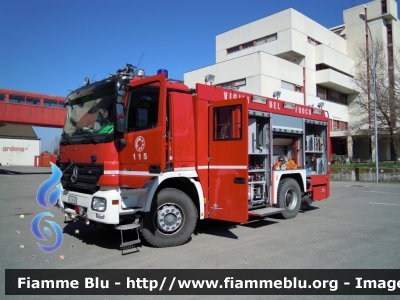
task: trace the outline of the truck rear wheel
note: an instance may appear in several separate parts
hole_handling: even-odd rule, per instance
[[[143,237],[149,244],[155,247],[164,247],[177,246],[187,242],[194,230],[197,222],[197,209],[189,196],[181,191],[173,188],[169,188],[161,191],[157,194],[155,199],[152,204],[151,212],[145,213],[143,220],[143,227],[141,231]]]
[[[285,209],[281,214],[283,218],[288,219],[296,217],[299,211],[301,203],[301,191],[299,185],[296,180],[291,178],[287,178],[280,181],[278,188],[277,194],[278,198],[278,203],[279,207]]]

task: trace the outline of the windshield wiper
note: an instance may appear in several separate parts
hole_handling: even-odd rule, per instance
[[[62,145],[72,144],[72,143],[69,138],[69,135],[65,132],[63,132],[61,136],[63,140],[61,142]]]
[[[91,135],[87,134],[85,135],[84,135],[90,142],[96,145],[98,142],[98,141],[94,139]]]
[[[77,121],[73,120],[75,119],[69,118],[70,123],[75,127],[76,127],[77,123]]]

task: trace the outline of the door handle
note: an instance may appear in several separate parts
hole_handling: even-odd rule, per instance
[[[150,165],[149,168],[149,173],[153,173],[157,174],[161,173],[161,166],[159,165]]]
[[[241,177],[234,177],[234,184],[245,184],[245,178]]]

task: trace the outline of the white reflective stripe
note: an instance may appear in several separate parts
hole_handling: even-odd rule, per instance
[[[174,171],[195,171],[195,167],[183,167],[181,168],[174,168]]]
[[[221,166],[215,165],[213,166],[209,166],[210,169],[246,169],[249,167],[245,166]]]
[[[163,174],[161,173],[157,174],[153,173],[151,173],[144,171],[119,171],[119,174],[122,175],[129,175],[146,176],[160,176]]]
[[[150,173],[145,171],[128,171],[110,170],[106,170],[105,169],[104,174],[111,175],[117,174],[126,175],[155,175],[154,173]],[[185,167],[183,168],[175,168],[174,171],[195,171],[195,167]]]
[[[144,171],[128,171],[110,170],[106,170],[105,169],[104,174],[109,175],[118,175],[116,174],[125,175],[130,175],[149,176],[160,176],[160,174],[151,173]],[[209,169],[207,168],[214,169],[245,169],[249,168],[246,166],[242,166],[216,165],[212,165],[210,166],[198,166],[198,169]],[[183,168],[176,168],[173,170],[179,172],[182,171],[195,171],[196,167],[185,167]]]
[[[231,165],[233,166],[227,165],[211,165],[209,166],[198,166],[198,169],[230,169],[248,169],[248,167],[246,166],[237,166]]]
[[[106,170],[105,169],[104,174],[111,175],[115,175],[120,173],[120,171],[118,170]]]
[[[151,173],[144,171],[126,171],[112,170],[111,170],[104,171],[104,174],[111,175],[117,174],[124,175],[130,175],[149,176],[160,176],[160,174]],[[195,167],[185,167],[183,168],[175,168],[174,171],[195,171]]]

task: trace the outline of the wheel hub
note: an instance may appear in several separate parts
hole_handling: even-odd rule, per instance
[[[157,212],[157,227],[162,231],[167,233],[171,233],[177,231],[180,227],[182,223],[182,212],[180,208],[180,207],[173,205],[165,205],[161,207],[160,207]]]
[[[296,206],[297,202],[297,197],[294,189],[291,188],[287,190],[285,196],[285,202],[286,206],[288,209],[292,209]]]

